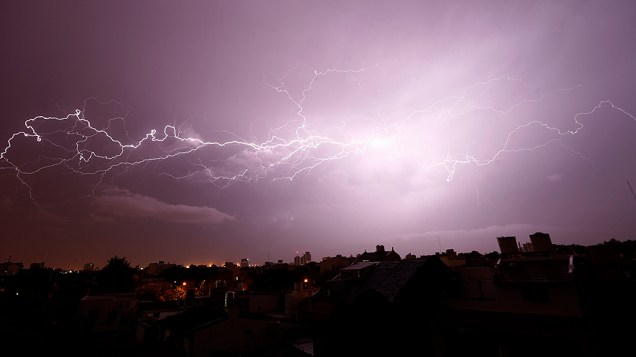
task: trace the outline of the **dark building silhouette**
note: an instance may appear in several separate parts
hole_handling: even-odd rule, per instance
[[[386,251],[383,245],[377,245],[374,252],[365,252],[356,257],[355,262],[360,262],[369,261],[373,262],[390,261],[396,261],[401,260],[400,255],[394,251],[393,246],[390,251]]]
[[[357,258],[338,256],[303,265],[279,264],[239,267],[231,262],[225,267],[151,265],[148,270],[161,271],[157,275],[124,265],[126,275],[110,274],[114,280],[104,278],[108,269],[79,271],[57,270],[35,266],[30,269],[4,263],[0,275],[0,314],[2,321],[3,351],[12,355],[121,356],[308,356],[425,356],[448,357],[483,356],[512,357],[541,356],[606,356],[631,355],[636,328],[636,241],[621,242],[614,240],[591,246],[553,244],[548,233],[536,232],[521,247],[514,236],[496,238],[502,251],[483,255],[478,252],[458,253],[450,249],[443,253],[400,260],[397,253],[378,244],[375,252],[360,254]],[[134,289],[122,294],[99,294],[114,282],[122,283],[122,276],[134,284]],[[126,263],[122,258],[113,262]]]
[[[23,269],[23,263],[19,262],[15,262],[7,261],[8,262],[0,263],[0,276],[5,275],[14,275],[16,274]]]
[[[327,282],[319,292],[298,307],[299,317],[314,327],[314,356],[391,356],[432,355],[434,351],[434,341],[436,332],[432,329],[432,324],[439,309],[444,282],[450,270],[435,256],[424,259],[393,261],[363,261],[342,269],[340,274]]]
[[[532,247],[532,251],[542,253],[547,253],[552,252],[553,246],[549,234],[541,232],[537,232],[530,235],[531,243]]]
[[[516,237],[514,236],[500,236],[502,237],[497,237],[498,244],[502,255],[510,255],[518,253],[519,250],[517,244]]]
[[[443,335],[441,356],[488,355],[507,357],[544,356],[594,356],[617,355],[622,351],[630,348],[629,341],[636,331],[632,320],[636,317],[633,303],[635,296],[634,281],[629,281],[619,263],[618,255],[612,254],[606,246],[593,247],[585,254],[571,250],[556,250],[547,234],[539,232],[531,235],[533,251],[515,251],[514,237],[497,237],[503,254],[494,266],[457,266],[452,269],[454,273],[449,285],[438,323]]]
[[[632,348],[629,344],[636,332],[634,325],[636,293],[633,277],[636,249],[620,251],[610,244],[574,249],[556,248],[547,233],[538,232],[530,236],[532,249],[519,250],[515,237],[497,237],[503,252],[482,257],[478,252],[455,254],[451,251],[446,254],[399,261],[383,261],[361,260],[340,270],[340,274],[326,283],[319,292],[298,306],[298,318],[314,327],[314,356],[383,355],[412,355],[445,357],[482,356],[516,357],[537,356],[594,356],[617,355]]]
[[[339,273],[340,269],[351,265],[354,260],[354,257],[345,257],[341,255],[337,255],[334,257],[324,257],[320,263],[319,262],[320,275],[328,279],[332,278]]]

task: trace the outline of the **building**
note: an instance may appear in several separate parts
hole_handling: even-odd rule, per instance
[[[465,257],[459,257],[456,252],[452,249],[447,249],[444,253],[440,254],[439,253],[439,257],[443,263],[452,268],[453,267],[461,266],[466,265],[467,261]]]
[[[79,317],[87,323],[92,332],[97,332],[116,331],[128,326],[132,326],[136,321],[136,317],[138,301],[134,293],[117,293],[113,294],[88,295],[81,299],[79,306]]]
[[[264,316],[257,318],[251,318],[240,315],[237,307],[222,310],[200,307],[184,310],[167,310],[149,311],[144,314],[137,328],[137,342],[142,345],[159,347],[165,355],[194,357],[221,356],[260,355],[255,353],[261,351],[268,351],[274,356],[310,356],[299,351],[288,351],[284,354],[278,351],[292,345],[291,343],[301,326],[282,322],[278,319]]]
[[[354,260],[354,257],[345,257],[341,255],[337,255],[334,257],[324,257],[320,263],[319,262],[320,275],[330,279],[339,273],[341,269],[350,265],[351,265]]]
[[[515,236],[501,236],[496,238],[499,246],[501,255],[505,255],[505,256],[517,254],[519,250]]]
[[[304,281],[295,282],[294,287],[292,291],[285,294],[285,301],[284,312],[286,318],[294,321],[298,319],[298,306],[308,299],[319,290],[308,281],[308,279],[304,279]]]
[[[553,247],[550,236],[549,234],[541,232],[537,232],[530,235],[532,250],[534,252],[550,253],[553,251]]]
[[[297,306],[299,320],[309,322],[315,329],[314,356],[395,356],[434,355],[434,339],[435,331],[431,330],[433,320],[440,306],[443,283],[450,271],[436,256],[419,259],[387,261],[362,261],[342,269],[339,275],[329,281],[314,295]]]
[[[19,271],[23,269],[23,263],[17,262],[13,262],[7,261],[9,262],[0,263],[0,275],[14,275],[18,273]]]
[[[170,263],[165,263],[164,261],[160,261],[157,263],[150,263],[146,269],[145,268],[145,273],[148,275],[152,276],[156,276],[162,273],[164,270],[176,267],[176,264]]]
[[[305,252],[301,258],[300,262],[302,266],[303,265],[307,264],[311,262],[312,262],[311,255],[309,251]]]
[[[401,260],[400,255],[394,251],[393,246],[390,251],[386,251],[383,245],[377,245],[375,252],[365,252],[357,256],[354,262],[360,262],[369,261],[373,262],[388,261],[396,261]]]
[[[417,256],[411,253],[409,253],[403,258],[406,260],[412,260],[417,259]]]
[[[634,297],[633,293],[612,294],[612,301],[602,298],[611,291],[605,283],[598,284],[593,260],[587,255],[566,252],[557,254],[547,234],[539,232],[531,236],[533,249],[529,251],[519,250],[514,237],[497,237],[501,249],[500,260],[494,266],[457,266],[452,268],[453,272],[436,326],[443,337],[439,342],[444,356],[493,355],[508,357],[539,355],[570,355],[583,356],[610,355],[608,348],[620,351],[620,339],[614,337],[625,333],[615,325],[617,320],[624,319],[623,327],[630,324],[627,312],[632,304],[616,297],[629,296]],[[627,344],[628,338],[621,338]]]
[[[294,257],[294,261],[293,265],[298,266],[307,264],[311,262],[312,261],[310,252],[306,251],[302,256],[300,256],[298,254]]]

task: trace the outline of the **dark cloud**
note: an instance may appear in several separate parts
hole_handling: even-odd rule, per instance
[[[161,201],[155,198],[129,192],[125,190],[114,190],[97,196],[92,199],[92,206],[97,212],[114,216],[137,218],[145,218],[175,223],[198,224],[217,224],[227,221],[234,221],[236,218],[211,207],[192,206],[181,204],[172,204]]]

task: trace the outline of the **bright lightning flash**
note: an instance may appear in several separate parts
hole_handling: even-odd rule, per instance
[[[296,97],[287,89],[283,78],[275,85],[268,85],[276,92],[285,96],[296,109],[296,117],[271,131],[263,141],[249,140],[232,133],[220,132],[229,137],[222,140],[204,138],[181,131],[176,125],[165,125],[162,130],[151,130],[139,140],[131,140],[115,134],[110,122],[104,127],[98,127],[85,116],[86,110],[78,110],[63,117],[38,116],[24,121],[25,130],[11,134],[0,154],[0,172],[11,173],[27,190],[34,203],[38,200],[31,187],[34,178],[49,172],[86,176],[92,179],[88,195],[94,194],[99,186],[136,168],[144,169],[151,167],[174,179],[204,180],[222,189],[235,182],[252,182],[265,179],[278,180],[292,180],[321,166],[356,155],[387,158],[391,160],[408,157],[422,170],[443,169],[446,173],[446,181],[451,181],[461,165],[481,166],[490,164],[508,154],[534,150],[577,134],[583,127],[580,118],[594,113],[604,107],[616,111],[635,121],[635,117],[609,100],[602,100],[589,110],[576,114],[571,120],[576,127],[572,130],[563,130],[547,122],[531,120],[511,128],[494,148],[477,154],[471,152],[469,147],[459,150],[456,143],[446,143],[437,133],[456,118],[464,118],[475,112],[486,112],[493,116],[513,116],[517,109],[561,92],[574,90],[578,87],[557,90],[546,95],[519,97],[504,107],[488,104],[477,105],[469,100],[476,91],[499,83],[522,82],[507,75],[468,85],[457,95],[437,100],[402,117],[388,119],[379,115],[365,134],[349,133],[343,134],[346,128],[330,128],[324,131],[310,130],[312,117],[305,112],[305,103],[310,96],[318,78],[330,75],[357,75],[371,68],[357,70],[338,70],[316,71],[306,87]],[[513,139],[524,131],[538,128],[548,134],[547,139],[523,146],[512,146]]]

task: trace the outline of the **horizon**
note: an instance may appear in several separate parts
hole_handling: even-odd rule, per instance
[[[115,255],[107,258],[102,265],[88,261],[72,267],[66,266],[56,266],[48,265],[46,261],[34,261],[30,262],[16,261],[12,261],[14,257],[11,254],[8,261],[0,263],[8,263],[23,264],[23,269],[27,269],[32,264],[44,264],[43,268],[66,271],[83,271],[86,264],[93,264],[92,270],[99,270],[106,266],[108,262],[111,258],[121,258],[126,260],[132,268],[146,269],[150,264],[156,263],[173,264],[177,266],[187,268],[191,266],[222,267],[227,263],[232,263],[240,266],[241,259],[249,259],[249,267],[264,266],[268,263],[279,264],[279,259],[253,262],[249,257],[244,257],[222,261],[196,262],[181,262],[164,259],[159,259],[151,260],[143,264],[138,264],[127,257],[123,255]],[[416,254],[412,252],[406,252],[400,253],[400,250],[393,247],[389,248],[385,246],[385,250],[393,250],[400,255],[401,259],[405,259],[405,255],[412,254],[418,258],[446,254],[449,249],[454,251],[457,254],[468,254],[476,251],[482,255],[489,254],[495,252],[501,254],[501,250],[498,245],[496,249],[488,251],[479,251],[475,250],[467,251],[459,251],[451,247],[449,247],[429,253]],[[320,256],[318,259],[314,259],[315,255],[310,252],[312,259],[310,262],[319,263],[326,258],[331,258],[339,256],[346,257],[355,257],[367,252],[374,252],[377,246],[372,249],[364,249],[358,252],[348,254],[338,253]],[[622,239],[609,238],[592,244],[586,245],[575,242],[570,242],[566,244],[562,244],[552,241],[552,246],[566,246],[575,245],[585,247],[607,244],[613,240],[620,242],[625,242],[636,241],[636,239]],[[294,265],[294,257],[301,256],[299,251],[298,254],[290,259],[281,259],[283,264]],[[530,243],[529,238],[527,241],[519,240],[517,236],[512,236],[516,238],[517,244]],[[534,233],[546,233],[552,237],[548,232],[540,232],[538,231]],[[506,237],[510,236],[499,236],[494,238]]]

